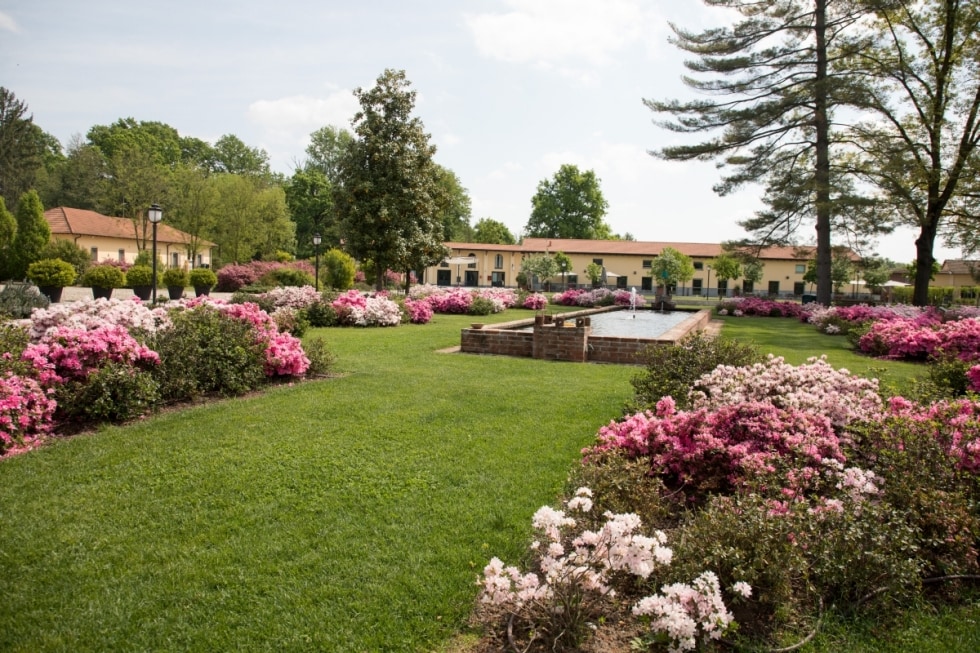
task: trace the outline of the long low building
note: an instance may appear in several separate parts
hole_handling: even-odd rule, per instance
[[[672,294],[717,297],[738,293],[780,296],[799,296],[813,289],[803,281],[808,260],[814,257],[813,248],[775,247],[762,250],[759,259],[764,264],[762,280],[754,284],[744,279],[720,280],[712,274],[711,261],[724,253],[721,244],[532,238],[527,238],[518,245],[447,242],[452,254],[442,264],[426,269],[423,282],[445,286],[516,286],[522,262],[526,257],[564,253],[572,260],[571,268],[564,277],[558,276],[551,279],[551,288],[586,287],[592,284],[585,270],[590,263],[596,263],[605,269],[605,286],[649,292],[656,291],[657,281],[651,275],[653,261],[665,248],[670,247],[691,258],[695,269],[694,278],[671,290]]]

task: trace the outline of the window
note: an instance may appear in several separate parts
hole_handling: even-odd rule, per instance
[[[602,264],[603,266],[603,259],[601,258],[593,258],[592,261],[594,263],[601,266]]]
[[[495,257],[495,263],[494,267],[497,269],[502,269],[504,264],[504,259],[503,255],[499,254],[498,253]]]
[[[468,269],[476,269],[477,265],[475,261],[474,263],[469,263],[467,266]],[[471,252],[468,256],[474,258],[475,260],[476,256],[475,254]],[[470,284],[469,283],[466,285],[477,285],[476,283]]]
[[[779,289],[779,281],[777,280],[775,281],[770,281],[768,284],[768,295],[778,295],[780,290]]]
[[[702,289],[703,279],[694,279],[692,283],[692,291],[693,295],[698,296],[702,295]]]
[[[793,290],[795,296],[800,296],[804,294],[805,287],[804,286],[804,282],[795,282],[794,285],[794,292]]]
[[[804,274],[806,271],[806,265],[804,264],[797,264],[795,267],[795,272],[798,274]]]
[[[627,276],[620,276],[616,278],[616,285],[618,289],[626,289],[628,280]]]
[[[170,268],[176,268],[180,267],[179,260],[179,253],[175,252],[171,254],[171,259]]]
[[[440,267],[443,268],[449,268],[449,264],[447,260],[443,260],[440,264]]]
[[[642,261],[642,267],[646,269],[648,269],[652,268],[652,259],[646,259]]]
[[[491,273],[491,282],[493,287],[503,287],[505,284],[505,273],[496,271]]]
[[[722,279],[717,281],[717,291],[719,296],[727,296],[728,286],[728,279]]]
[[[751,294],[753,291],[753,282],[748,280],[743,280],[743,290],[745,294]]]
[[[98,248],[93,246],[90,250],[91,256],[91,260],[97,262],[98,260]]]
[[[119,262],[124,263],[126,259],[125,256],[125,249],[119,249],[117,254]]]
[[[704,264],[703,262],[699,261],[695,261],[693,264],[695,270],[703,270]]]
[[[646,291],[652,291],[653,287],[652,286],[652,277],[647,276],[641,278],[641,290]]]

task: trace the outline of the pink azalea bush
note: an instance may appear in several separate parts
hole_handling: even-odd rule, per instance
[[[914,319],[900,318],[872,323],[867,331],[858,341],[859,350],[874,356],[891,359],[912,360],[927,360],[938,355],[940,351],[966,361],[980,360],[980,319],[976,318],[940,322],[938,317],[923,317]]]
[[[268,292],[257,295],[258,298],[266,299],[271,302],[276,310],[284,308],[290,308],[296,310],[306,309],[320,300],[321,294],[312,286],[286,286],[274,288]]]
[[[57,403],[50,397],[50,391],[46,390],[34,379],[11,374],[0,376],[0,455],[30,446],[37,437],[50,432]]]
[[[126,364],[135,367],[146,368],[159,363],[159,355],[136,340],[124,327],[117,325],[108,325],[91,329],[83,329],[66,326],[56,327],[46,332],[39,342],[29,345],[21,356],[32,365],[42,385],[49,388],[70,380],[84,381],[87,377],[109,361]]]
[[[552,303],[560,305],[586,307],[586,308],[605,305],[612,305],[615,300],[615,296],[613,292],[606,288],[591,289],[580,288],[576,289],[570,289],[552,296]]]
[[[980,365],[974,365],[968,370],[967,375],[970,385],[970,389],[974,392],[980,393]]]
[[[151,333],[167,325],[167,313],[165,308],[152,309],[135,297],[131,300],[107,299],[99,299],[53,304],[47,308],[35,310],[31,317],[30,333],[32,341],[39,342],[48,332],[63,326],[83,330],[100,328],[110,325],[119,326],[131,331],[139,331]]]
[[[888,418],[899,418],[931,433],[933,439],[943,447],[944,453],[954,460],[959,468],[975,474],[980,474],[980,401],[965,399],[939,401],[925,406],[914,403],[900,397],[890,399],[888,410]]]
[[[651,472],[665,477],[672,488],[688,487],[702,498],[709,492],[731,492],[759,476],[784,472],[787,466],[794,470],[792,474],[784,474],[784,487],[799,491],[809,477],[821,473],[825,459],[844,460],[844,456],[830,420],[825,416],[793,408],[780,408],[768,402],[748,401],[735,404],[678,412],[672,399],[668,397],[658,402],[656,412],[637,413],[620,422],[612,422],[599,430],[597,444],[583,452],[587,455],[616,449],[631,457],[649,459]]]
[[[634,295],[632,292],[620,289],[613,292],[614,305],[632,307],[634,300]],[[646,299],[641,294],[637,293],[635,296],[635,306],[638,308],[642,307],[646,305]]]
[[[336,312],[339,324],[347,326],[397,326],[401,320],[401,311],[396,303],[383,294],[369,295],[353,289],[343,293],[332,302],[332,306]]]
[[[548,303],[547,297],[541,293],[535,293],[527,295],[522,304],[523,308],[531,310],[542,310],[547,307]]]
[[[220,292],[235,292],[246,286],[257,283],[262,277],[270,272],[281,269],[293,269],[302,271],[312,276],[315,268],[307,261],[295,261],[287,263],[275,261],[253,261],[246,264],[233,264],[222,267],[216,273],[218,279],[216,290]]]
[[[430,322],[434,314],[430,303],[427,298],[415,299],[407,297],[404,302],[405,309],[409,316],[410,322],[416,324],[426,324]]]
[[[723,311],[727,314],[738,316],[790,317],[799,319],[810,310],[811,303],[805,306],[796,302],[778,301],[751,296],[727,299],[719,303],[716,309],[719,312]]]
[[[769,355],[764,362],[745,367],[719,366],[713,371],[703,376],[693,385],[689,398],[694,408],[710,409],[747,402],[768,402],[780,408],[812,412],[827,417],[838,430],[855,420],[874,420],[882,414],[883,406],[878,391],[878,379],[866,379],[852,374],[846,369],[836,370],[823,357],[809,359],[806,364],[798,366],[788,365],[783,358]]]

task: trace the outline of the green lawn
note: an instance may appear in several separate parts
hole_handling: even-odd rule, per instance
[[[554,501],[579,453],[603,424],[619,415],[636,368],[437,353],[459,343],[459,331],[474,318],[438,315],[431,325],[376,329],[313,330],[307,337],[323,335],[337,358],[342,377],[275,388],[263,394],[167,412],[130,425],[78,436],[0,463],[0,651],[212,650],[217,651],[435,651],[464,629],[477,592],[475,578],[491,555],[517,562],[526,545],[530,518],[537,506]],[[843,340],[820,335],[791,320],[741,318],[726,321],[725,333],[757,339],[787,358],[829,351],[833,362],[855,367],[858,358],[833,348]],[[975,628],[979,608],[952,618],[954,629]],[[925,616],[927,631],[944,633],[950,623]],[[515,319],[512,312],[480,320],[490,322]]]

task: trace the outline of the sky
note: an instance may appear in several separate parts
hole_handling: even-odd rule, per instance
[[[731,24],[729,11],[705,7],[700,0],[387,0],[335,1],[176,0],[139,2],[111,0],[0,0],[0,83],[26,103],[37,125],[62,141],[126,117],[169,124],[181,134],[213,142],[228,133],[268,153],[273,170],[289,175],[304,159],[310,133],[326,125],[348,128],[358,105],[352,90],[371,87],[386,68],[404,70],[417,95],[415,111],[438,148],[434,160],[456,173],[472,200],[472,222],[485,217],[503,222],[517,237],[527,223],[536,187],[567,162],[596,173],[609,206],[605,219],[614,232],[646,241],[717,242],[746,236],[737,223],[761,208],[762,187],[751,186],[723,198],[712,192],[721,175],[713,162],[666,162],[649,155],[649,150],[696,141],[657,126],[643,99],[697,99],[697,95],[682,83],[684,55],[668,42],[672,24],[695,30]],[[915,259],[915,231],[904,229],[880,240],[872,252],[902,263]],[[958,251],[936,247],[937,259],[958,258]],[[799,242],[813,242],[810,229]]]

